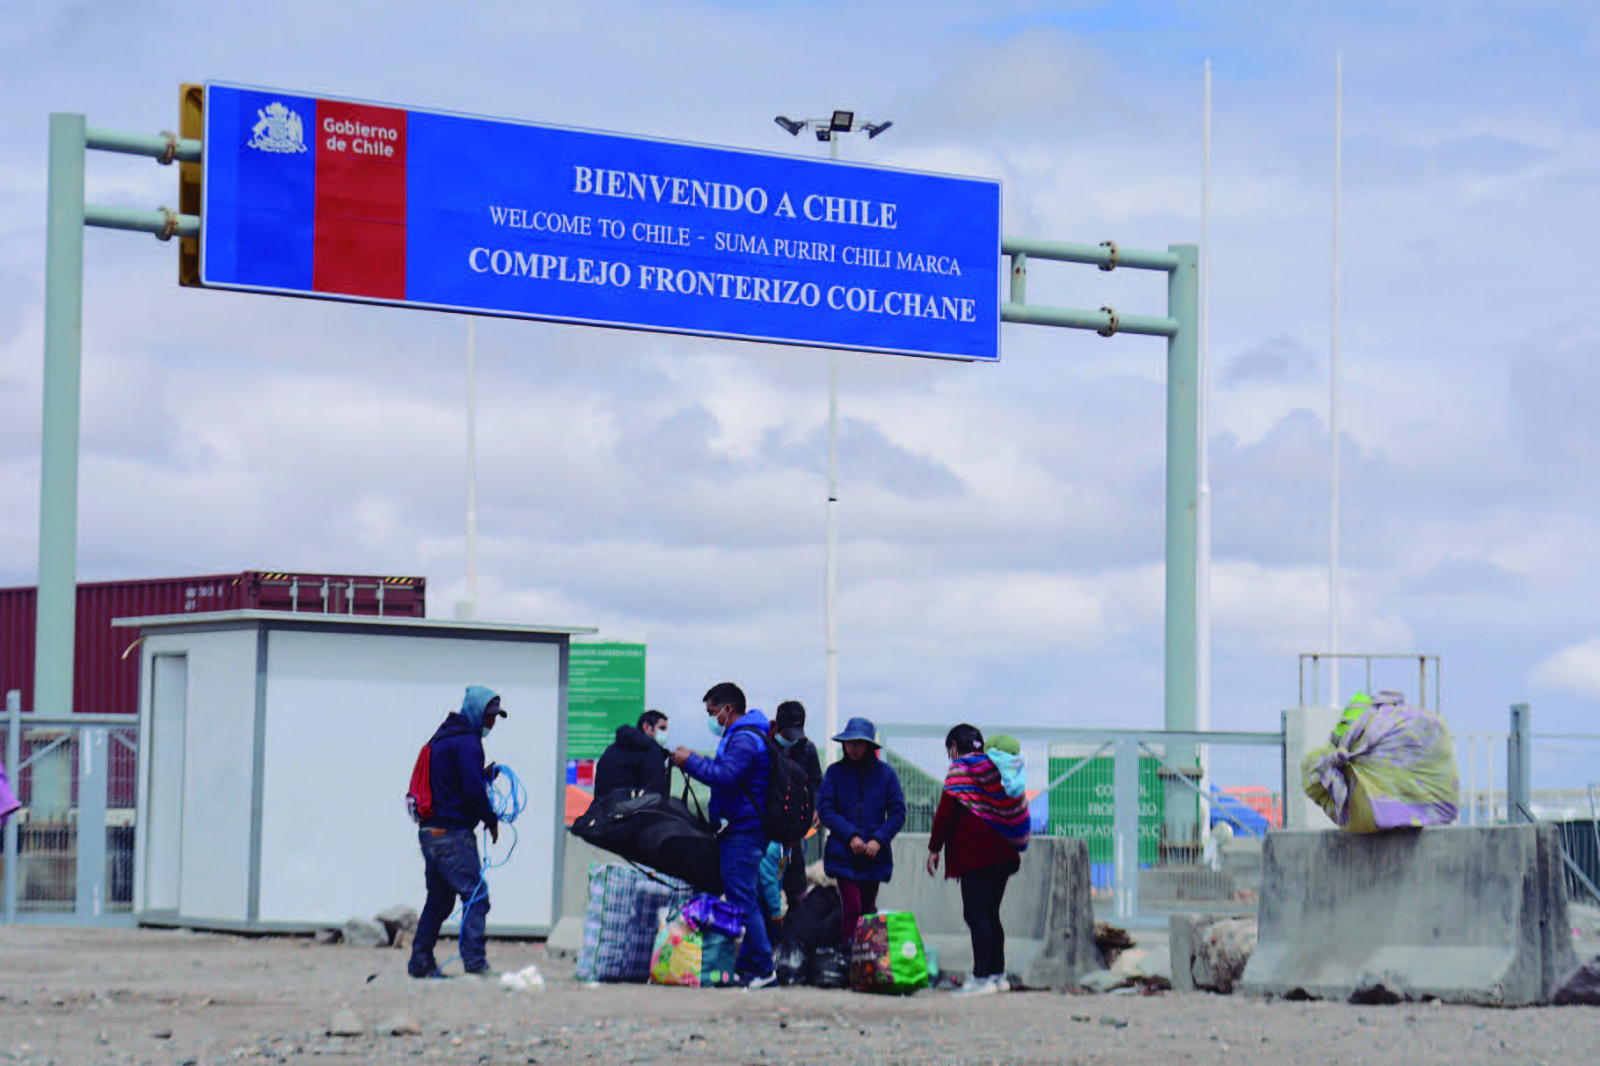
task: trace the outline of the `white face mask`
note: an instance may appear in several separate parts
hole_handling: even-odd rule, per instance
[[[664,748],[668,746],[668,730],[664,727],[657,730],[653,735],[655,742],[659,745]]]

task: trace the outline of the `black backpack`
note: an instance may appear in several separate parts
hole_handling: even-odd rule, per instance
[[[815,819],[815,798],[803,766],[786,752],[771,736],[763,735],[769,758],[769,772],[764,807],[755,800],[747,786],[741,785],[742,790],[761,815],[763,829],[768,839],[783,844],[791,844],[804,838],[811,829]]]

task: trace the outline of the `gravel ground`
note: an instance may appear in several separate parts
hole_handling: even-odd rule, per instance
[[[539,943],[491,942],[491,963],[502,971],[537,963],[549,982],[544,992],[516,993],[469,979],[419,982],[406,978],[401,951],[316,945],[302,938],[250,938],[168,931],[25,926],[0,929],[0,1062],[47,1064],[302,1062],[629,1063],[1029,1063],[1422,1064],[1595,1062],[1600,1053],[1600,1011],[1591,1007],[1496,1010],[1420,1005],[1365,1007],[1204,995],[1076,995],[1036,991],[967,999],[937,991],[899,1000],[804,988],[756,992],[580,985],[572,979],[572,961],[550,958]],[[366,1031],[356,1036],[329,1036],[334,1014],[352,1010]],[[409,1036],[380,1032],[398,1014],[419,1030]]]

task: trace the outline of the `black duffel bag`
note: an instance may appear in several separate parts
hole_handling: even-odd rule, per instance
[[[700,810],[691,809],[689,783],[686,776],[683,798],[651,792],[614,792],[600,797],[568,828],[571,833],[599,848],[634,863],[687,882],[698,891],[720,896],[723,891],[719,846],[714,831]]]
[[[809,950],[840,946],[842,941],[842,906],[838,889],[831,885],[813,887],[789,909],[784,920],[784,937],[799,943]]]

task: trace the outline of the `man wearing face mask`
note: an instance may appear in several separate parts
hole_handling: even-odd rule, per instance
[[[713,759],[678,747],[671,760],[696,780],[711,786],[710,816],[724,825],[718,835],[725,898],[742,911],[744,934],[736,967],[741,980],[751,991],[775,984],[772,951],[760,905],[759,868],[768,844],[759,805],[765,802],[770,766],[766,744],[769,722],[759,709],[747,709],[743,690],[729,681],[714,685],[703,697],[712,733],[721,738]]]
[[[669,788],[668,719],[662,711],[651,709],[641,715],[636,725],[618,726],[614,743],[607,748],[597,763],[594,780],[594,793],[597,798],[616,791],[632,792],[643,791],[666,794]]]
[[[428,978],[438,973],[433,953],[440,927],[453,911],[458,897],[465,904],[460,923],[459,954],[469,976],[487,976],[491,972],[486,958],[485,930],[489,901],[475,838],[476,826],[485,825],[493,842],[498,842],[498,820],[488,795],[488,785],[494,773],[493,763],[486,766],[482,741],[505,715],[499,695],[486,687],[467,687],[461,710],[448,715],[429,741],[429,772],[433,812],[421,822],[419,837],[425,868],[427,899],[418,921],[407,972],[414,978]]]

